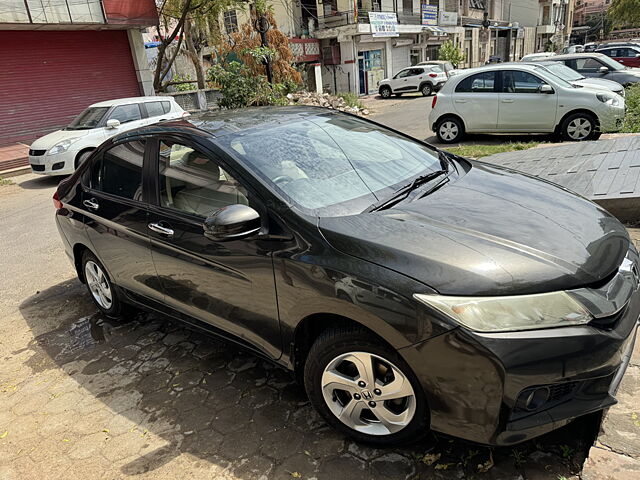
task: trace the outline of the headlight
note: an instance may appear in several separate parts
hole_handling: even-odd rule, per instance
[[[619,101],[617,96],[615,96],[603,93],[597,93],[596,96],[598,100],[604,103],[606,103],[613,106],[617,106],[619,105]]]
[[[72,139],[67,139],[60,142],[52,147],[48,152],[49,155],[53,155],[61,153],[67,151],[71,144],[75,142],[78,138],[70,138]]]
[[[423,294],[414,294],[414,298],[450,317],[461,324],[475,331],[490,332],[528,330],[586,324],[594,318],[584,307],[565,292],[553,292],[541,294],[494,297],[464,297]]]

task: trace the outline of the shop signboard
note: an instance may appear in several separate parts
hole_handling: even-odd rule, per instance
[[[368,12],[369,20],[373,37],[395,37],[399,36],[397,29],[398,22],[397,17],[395,12]]]
[[[434,26],[438,25],[438,7],[434,5],[429,5],[428,0],[421,0],[421,25]]]

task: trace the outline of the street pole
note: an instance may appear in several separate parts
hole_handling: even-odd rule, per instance
[[[258,16],[257,17],[255,25],[255,29],[260,33],[262,47],[268,47],[267,31],[269,30],[270,26],[269,22],[262,12],[256,12]],[[270,58],[266,55],[263,61],[265,66],[267,79],[269,83],[273,83],[273,79]]]

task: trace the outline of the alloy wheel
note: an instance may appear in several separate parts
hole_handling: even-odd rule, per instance
[[[447,141],[452,141],[457,137],[459,133],[459,129],[457,124],[451,121],[446,121],[441,124],[439,129],[439,133],[442,138]]]
[[[110,309],[113,303],[113,298],[109,281],[107,277],[100,266],[91,260],[90,260],[85,263],[85,278],[90,291],[94,299],[98,305],[106,310]]]
[[[593,126],[591,122],[587,119],[583,117],[579,117],[570,121],[567,127],[567,134],[571,139],[576,140],[583,140],[589,137],[591,133]]]
[[[364,352],[348,352],[335,357],[324,369],[321,380],[322,393],[325,401],[331,412],[344,424],[354,430],[371,435],[388,435],[400,431],[412,421],[416,410],[416,396],[410,381],[400,369],[387,360],[375,354]]]

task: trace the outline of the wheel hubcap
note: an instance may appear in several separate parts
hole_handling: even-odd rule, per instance
[[[588,137],[592,130],[592,125],[590,121],[584,118],[576,118],[570,122],[567,128],[567,133],[569,137],[575,140],[582,140]]]
[[[416,403],[415,393],[408,378],[395,365],[381,357],[367,352],[350,352],[338,356],[330,362],[324,370],[321,381],[323,397],[330,410],[342,423],[359,432],[372,435],[386,435],[398,432],[410,423],[415,413]]]
[[[442,138],[449,141],[454,139],[457,137],[459,130],[457,125],[453,122],[448,121],[443,123],[440,127],[439,132]]]
[[[108,280],[101,267],[92,261],[87,261],[85,268],[85,279],[94,299],[98,305],[105,309],[109,309],[113,304],[111,288]]]

